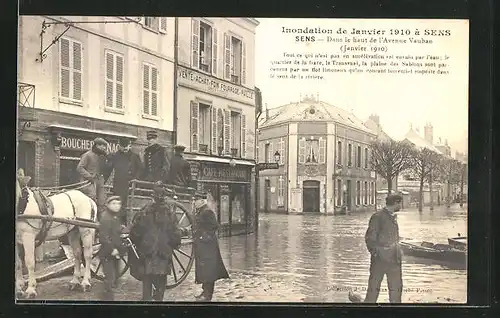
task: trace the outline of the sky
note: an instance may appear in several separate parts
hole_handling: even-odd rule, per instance
[[[427,121],[432,123],[434,130],[434,141],[447,139],[453,151],[467,151],[468,119],[468,57],[469,29],[467,20],[437,20],[321,19],[258,19],[260,24],[256,29],[255,85],[261,89],[264,103],[271,108],[299,101],[301,95],[318,95],[321,101],[349,110],[364,121],[373,113],[379,115],[382,128],[393,138],[402,139],[411,126],[418,127],[422,135]],[[433,44],[384,44],[388,54],[399,55],[447,55],[449,75],[432,75],[356,74],[326,73],[323,80],[270,79],[270,61],[283,60],[283,53],[338,53],[342,43],[313,42],[315,43],[295,42],[295,34],[282,33],[282,27],[293,29],[309,27],[334,30],[332,37],[340,37],[336,33],[339,28],[345,28],[350,33],[352,29],[375,29],[386,30],[386,38],[404,38],[408,40],[410,36],[399,37],[387,35],[390,29],[423,30],[427,29],[450,30],[451,36],[426,36],[423,38],[432,40]],[[411,36],[419,40],[421,36]]]

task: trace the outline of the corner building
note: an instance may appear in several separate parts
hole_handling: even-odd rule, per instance
[[[20,16],[19,21],[18,62],[18,109],[19,113],[18,166],[24,168],[27,174],[32,176],[32,186],[54,186],[71,184],[80,181],[76,169],[81,154],[90,149],[94,138],[103,136],[110,144],[109,151],[115,151],[119,138],[129,138],[135,150],[140,153],[146,146],[146,130],[158,130],[160,143],[166,146],[171,145],[173,126],[174,32],[174,18],[158,17],[98,17],[66,16]],[[42,41],[40,34],[44,22],[54,23],[44,30]],[[44,60],[40,61],[41,45],[45,52]],[[55,43],[50,44],[55,37],[59,37]],[[69,23],[68,29],[64,23]]]
[[[365,126],[361,120],[349,112],[311,97],[308,97],[297,103],[292,103],[268,110],[259,123],[259,162],[274,162],[274,154],[277,150],[281,155],[279,169],[260,171],[260,195],[262,199],[260,203],[260,210],[265,212],[333,214],[340,211],[344,205],[351,212],[375,209],[375,174],[370,168],[370,142],[376,138],[376,134]]]
[[[252,223],[253,212],[252,170],[255,164],[255,91],[254,80],[255,32],[258,22],[250,18],[230,18],[184,17],[179,19],[179,45],[177,81],[177,142],[186,146],[186,158],[192,163],[192,173],[198,189],[211,193],[217,203],[216,213],[221,226],[221,235],[233,235],[248,231]]]

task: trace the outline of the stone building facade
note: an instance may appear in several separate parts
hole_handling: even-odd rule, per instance
[[[177,142],[186,146],[186,158],[192,162],[193,177],[199,189],[211,193],[217,203],[216,214],[225,231],[235,234],[246,230],[251,223],[253,207],[252,194],[252,170],[255,164],[254,156],[255,148],[255,31],[259,21],[249,18],[225,18],[184,17],[178,18],[179,44],[177,83],[177,116],[178,122]]]
[[[278,170],[265,170],[260,173],[260,181],[261,197],[260,210],[266,212],[335,214],[345,207],[352,212],[373,209],[375,202],[375,175],[369,166],[370,142],[376,138],[376,134],[365,126],[362,121],[351,113],[313,97],[308,97],[298,102],[267,110],[259,124],[259,162],[274,162],[274,154],[277,150],[281,156]]]
[[[115,149],[119,138],[129,138],[138,153],[146,146],[145,134],[147,130],[157,129],[162,145],[172,144],[173,116],[173,97],[174,19],[162,17],[144,17],[140,18],[120,17],[45,16],[21,16],[19,20],[18,65],[19,113],[26,113],[29,107],[32,118],[19,117],[18,166],[24,168],[32,177],[32,186],[56,186],[77,182],[76,166],[82,153],[90,148],[95,137],[102,137],[109,141],[111,151]],[[44,21],[53,24],[44,29],[43,40],[40,36]],[[41,45],[46,50],[43,59],[40,58]],[[51,40],[60,36],[52,46]],[[27,97],[32,103],[23,103]]]

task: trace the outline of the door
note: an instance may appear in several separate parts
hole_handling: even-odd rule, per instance
[[[303,182],[303,212],[315,212],[320,213],[320,182],[315,180],[309,180]]]
[[[270,193],[271,189],[270,180],[265,180],[265,184],[264,199],[264,210],[267,214],[269,212],[270,204]]]
[[[80,177],[76,169],[78,165],[79,161],[80,160],[70,159],[61,159],[60,162],[60,166],[59,185],[61,186],[73,184],[77,183],[80,181]]]
[[[35,143],[26,141],[19,141],[18,148],[17,169],[22,168],[25,176],[31,176],[30,186],[34,186],[35,172]]]
[[[352,195],[351,197],[352,191],[352,184],[351,180],[347,180],[347,184],[346,199],[347,210],[349,210],[350,212],[352,205]]]

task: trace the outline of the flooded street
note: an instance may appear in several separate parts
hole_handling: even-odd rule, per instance
[[[260,227],[257,235],[220,238],[221,253],[232,279],[217,281],[214,301],[323,302],[347,302],[348,290],[355,290],[364,297],[369,274],[369,254],[365,247],[364,236],[371,212],[342,216],[296,215],[265,214],[260,216]],[[453,269],[449,265],[405,257],[403,261],[403,302],[425,302],[462,303],[466,301],[467,287],[467,272],[463,269]],[[404,210],[398,213],[398,219],[401,237],[430,241],[436,243],[446,243],[448,237],[467,234],[466,210],[455,205],[451,209],[436,207],[434,211],[424,210],[421,215],[415,210]],[[64,287],[71,277],[62,277],[38,284],[39,299],[65,299],[96,300],[103,283],[95,282],[91,294],[70,292]],[[201,290],[200,285],[194,285],[194,271],[179,287],[166,292],[165,301],[193,301],[195,295]],[[116,300],[141,300],[141,284],[126,274],[121,281]],[[387,284],[384,278],[378,302],[388,302]]]

